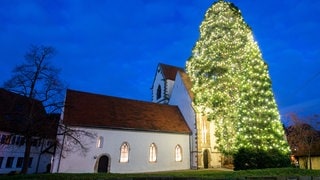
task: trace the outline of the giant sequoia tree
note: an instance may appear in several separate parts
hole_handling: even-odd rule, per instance
[[[186,68],[193,84],[193,91],[195,95],[194,104],[199,112],[208,117],[208,119],[214,121],[217,127],[216,134],[219,151],[225,154],[232,154],[236,153],[238,149],[243,148],[257,149],[266,151],[273,150],[278,150],[282,152],[288,152],[288,146],[284,138],[284,132],[272,90],[267,64],[263,61],[261,53],[258,46],[254,40],[251,28],[245,22],[240,11],[234,4],[219,0],[207,11],[204,19],[200,27],[200,37],[193,48],[192,55],[186,64]]]

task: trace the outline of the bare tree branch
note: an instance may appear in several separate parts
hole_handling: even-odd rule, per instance
[[[48,119],[48,114],[61,113],[66,88],[64,84],[58,77],[60,70],[54,67],[50,64],[50,60],[55,56],[56,50],[50,46],[38,46],[32,45],[25,55],[25,63],[18,65],[12,71],[13,75],[11,79],[4,83],[3,87],[9,91],[15,93],[24,97],[23,105],[26,109],[23,113],[15,112],[6,115],[12,119],[16,119],[17,125],[9,132],[16,133],[15,131],[19,130],[18,133],[24,136],[26,140],[24,159],[23,165],[21,173],[27,173],[31,145],[33,137],[42,138],[47,138],[48,131],[55,131],[52,133],[56,134],[56,125],[51,125]],[[85,136],[92,137],[92,134],[82,131],[72,130],[66,127],[62,129],[63,135],[73,139],[74,144],[80,146],[80,149],[87,149],[86,145],[81,143],[80,137]],[[54,119],[53,123],[58,124],[59,119]],[[0,123],[0,128],[5,126]],[[13,105],[15,102],[11,101]]]
[[[318,147],[320,140],[319,131],[316,130],[316,127],[312,127],[319,121],[319,116],[315,115],[311,117],[299,117],[299,116],[295,114],[291,114],[290,117],[292,124],[291,126],[287,128],[287,138],[290,145],[293,153],[298,156],[307,156],[307,161],[306,168],[312,169],[311,156],[314,153],[320,150],[320,147]]]

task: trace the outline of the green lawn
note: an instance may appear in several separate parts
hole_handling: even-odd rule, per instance
[[[102,173],[87,174],[44,174],[22,175],[15,175],[11,176],[7,175],[1,175],[0,179],[31,179],[42,179],[51,180],[55,179],[58,180],[69,179],[67,180],[78,179],[100,180],[109,179],[124,179],[128,180],[132,179],[136,180],[153,179],[162,179],[160,180],[169,179],[231,179],[244,179],[247,177],[257,177],[257,179],[262,179],[262,177],[290,177],[307,176],[320,177],[320,170],[307,170],[292,168],[279,168],[277,169],[265,169],[257,170],[235,171],[226,171],[210,169],[208,170],[188,170],[182,171],[162,172],[154,173],[132,174],[114,174],[110,173],[106,174]]]

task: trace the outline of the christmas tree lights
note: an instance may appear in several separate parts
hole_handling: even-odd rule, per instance
[[[272,90],[267,64],[263,61],[261,53],[259,48],[253,37],[251,29],[245,22],[239,9],[231,3],[220,0],[217,2],[206,12],[204,20],[200,27],[200,37],[193,48],[192,55],[186,64],[186,68],[193,84],[194,100],[194,104],[200,112],[214,122],[217,128],[215,134],[217,138],[218,148],[223,154],[234,154],[239,148],[251,148],[269,151],[275,149],[287,154],[289,148],[284,138],[284,133],[279,114]]]

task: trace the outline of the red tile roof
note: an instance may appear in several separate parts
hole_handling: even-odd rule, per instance
[[[67,90],[66,100],[64,114],[64,124],[72,126],[91,127],[95,127],[117,129],[127,129],[149,131],[153,131],[177,133],[189,133],[191,132],[186,123],[180,111],[177,106],[173,106],[140,101],[108,96],[76,91],[74,90]]]
[[[166,79],[175,80],[177,72],[184,72],[184,69],[179,67],[174,66],[161,63],[158,65],[161,67],[163,74]]]

